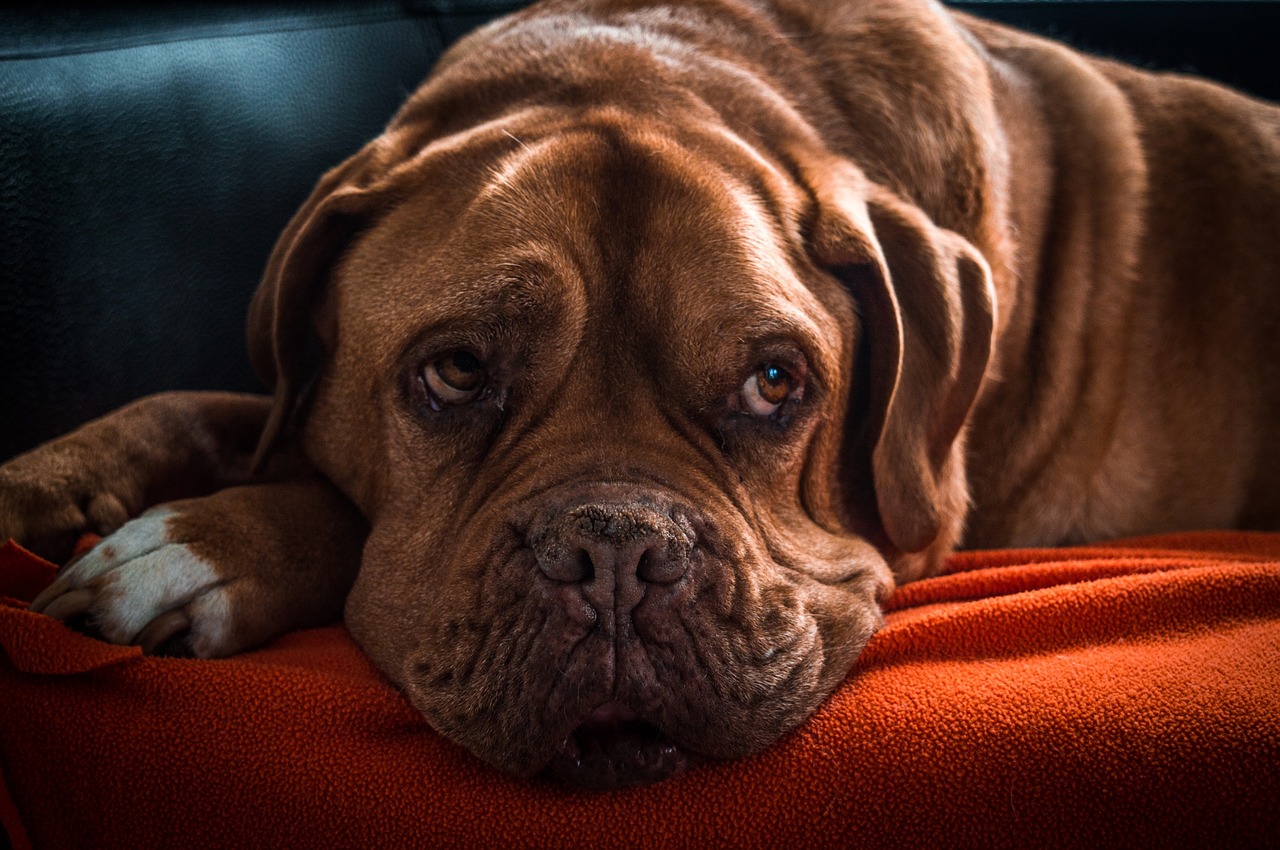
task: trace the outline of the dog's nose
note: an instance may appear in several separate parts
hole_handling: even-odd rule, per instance
[[[533,546],[539,567],[546,576],[557,582],[590,585],[605,577],[612,577],[611,586],[618,588],[638,580],[648,584],[670,584],[685,574],[689,560],[689,542],[686,535],[670,518],[647,506],[627,503],[617,504],[584,504],[566,512],[550,524]]]

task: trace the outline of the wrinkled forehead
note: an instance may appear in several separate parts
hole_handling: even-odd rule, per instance
[[[719,140],[715,154],[656,133],[629,131],[608,125],[579,128],[523,139],[512,131],[499,153],[429,167],[420,185],[360,241],[350,262],[372,271],[376,283],[356,296],[358,312],[382,312],[392,297],[410,329],[462,322],[517,323],[531,319],[562,322],[564,334],[584,333],[625,316],[625,333],[692,345],[721,346],[746,337],[772,335],[821,339],[834,332],[829,309],[801,278],[795,224],[798,205],[778,177],[760,174],[769,167],[732,139]]]

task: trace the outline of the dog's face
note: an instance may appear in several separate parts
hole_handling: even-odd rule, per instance
[[[549,767],[582,784],[607,787],[660,779],[697,757],[732,758],[758,751],[807,717],[844,676],[880,621],[877,600],[893,583],[882,550],[896,551],[879,514],[912,484],[885,480],[874,493],[872,452],[891,430],[887,408],[902,370],[902,341],[878,343],[889,369],[857,365],[875,353],[846,282],[810,258],[815,199],[729,139],[687,143],[604,120],[546,134],[481,131],[438,145],[367,208],[308,212],[275,288],[266,287],[272,331],[257,333],[280,365],[289,323],[290,288],[310,287],[308,312],[325,354],[304,429],[308,456],[364,510],[373,527],[347,608],[348,625],[371,657],[442,733],[505,770],[528,776]],[[329,271],[326,285],[294,283],[287,269],[310,251],[304,241],[345,212],[363,229]],[[842,220],[827,243],[858,241],[856,269],[877,266],[868,220]]]

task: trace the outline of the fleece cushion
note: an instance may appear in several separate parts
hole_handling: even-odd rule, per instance
[[[756,758],[699,766],[656,786],[594,794],[546,780],[510,780],[433,732],[400,694],[372,669],[341,625],[288,635],[261,650],[219,661],[160,659],[85,638],[25,608],[55,569],[12,544],[0,551],[0,817],[15,848],[274,847],[1159,847],[1274,846],[1280,835],[1280,534],[1217,533],[1140,539],[1084,548],[971,552],[954,555],[944,575],[901,588],[888,604],[887,625],[871,642],[848,679],[809,721]]]

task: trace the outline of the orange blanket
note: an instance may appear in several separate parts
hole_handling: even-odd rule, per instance
[[[15,847],[638,847],[1275,846],[1280,840],[1280,534],[1202,534],[1137,540],[1079,549],[964,553],[953,558],[947,575],[902,588],[892,601],[887,626],[870,644],[849,680],[810,721],[762,755],[737,763],[702,766],[656,786],[602,794],[508,779],[432,732],[404,699],[374,672],[341,626],[293,634],[260,651],[222,662],[158,659],[86,639],[24,606],[50,578],[53,568],[11,545],[0,553],[0,693],[0,815]]]

